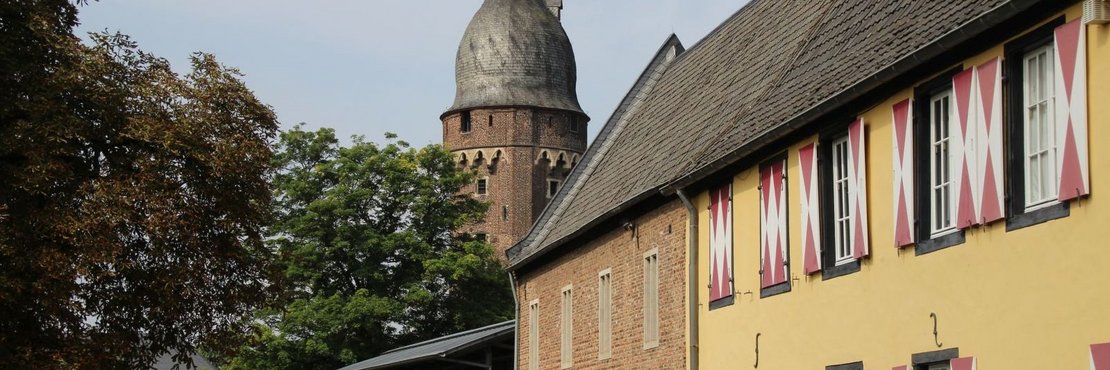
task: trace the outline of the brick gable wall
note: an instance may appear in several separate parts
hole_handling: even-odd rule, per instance
[[[520,303],[519,352],[520,369],[529,369],[528,308],[530,302],[539,298],[540,369],[560,369],[560,296],[562,288],[570,284],[574,285],[573,352],[573,369],[613,369],[617,368],[640,369],[684,369],[686,364],[685,343],[686,210],[678,199],[672,200],[632,220],[635,231],[618,228],[612,229],[566,253],[545,261],[536,270],[522,271],[518,278],[517,294]],[[643,253],[656,248],[659,256],[659,346],[645,350],[643,336]],[[612,325],[612,357],[598,361],[598,272],[611,268],[613,297]]]

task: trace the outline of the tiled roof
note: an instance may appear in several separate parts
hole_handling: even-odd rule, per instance
[[[526,239],[509,251],[510,268],[517,268],[638,202],[658,194],[662,188],[696,176],[704,176],[736,158],[741,149],[750,150],[754,142],[769,139],[768,133],[816,109],[848,95],[844,92],[875,79],[876,73],[901,61],[912,60],[923,47],[936,46],[955,31],[967,29],[982,33],[985,18],[1000,22],[997,10],[1006,6],[1007,17],[1020,8],[1028,8],[1035,0],[868,1],[864,0],[753,0],[671,64],[637,111],[631,113],[619,135],[608,138],[613,148],[594,159],[592,174],[583,179],[574,195],[555,200],[549,209],[564,208],[560,217],[541,220]]]

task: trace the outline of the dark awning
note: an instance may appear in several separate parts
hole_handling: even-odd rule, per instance
[[[433,339],[388,351],[377,357],[363,361],[344,367],[338,370],[362,370],[385,369],[427,361],[444,361],[457,364],[466,364],[486,368],[492,365],[456,358],[490,347],[505,341],[512,342],[514,326],[514,321],[506,321],[501,323]]]

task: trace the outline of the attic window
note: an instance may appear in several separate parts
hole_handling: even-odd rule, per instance
[[[471,115],[469,111],[465,111],[461,113],[460,128],[460,132],[464,133],[468,133],[472,131],[471,119]]]
[[[574,133],[580,132],[579,131],[579,123],[576,119],[572,119],[568,121],[569,132]]]

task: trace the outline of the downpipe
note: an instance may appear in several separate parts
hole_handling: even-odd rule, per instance
[[[679,189],[676,193],[686,208],[688,215],[688,250],[687,254],[688,262],[688,290],[689,334],[690,370],[697,370],[699,362],[699,328],[697,276],[698,246],[698,213],[696,208],[683,190]]]

